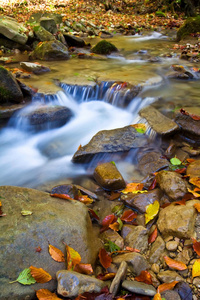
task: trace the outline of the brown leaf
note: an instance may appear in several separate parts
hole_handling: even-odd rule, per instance
[[[99,252],[99,257],[101,265],[106,269],[109,268],[110,264],[111,266],[112,259],[110,255],[108,254],[104,248],[101,248]]]
[[[168,283],[164,283],[158,286],[157,291],[157,293],[161,293],[167,290],[172,290],[179,281],[175,281]]]
[[[197,242],[196,239],[192,238],[193,246],[194,251],[200,256],[200,242]]]
[[[71,247],[67,245],[66,244],[67,260],[67,270],[72,270],[75,266],[81,262],[81,257],[79,253]]]
[[[39,283],[45,283],[51,280],[52,278],[52,276],[47,272],[43,269],[41,268],[37,268],[33,266],[28,267],[30,268],[32,277]]]
[[[103,281],[105,281],[113,279],[115,277],[116,273],[108,273],[104,274],[99,274],[97,277],[97,279],[99,279]]]
[[[147,271],[146,270],[144,271],[145,270],[141,271],[140,275],[135,277],[135,280],[141,282],[143,282],[147,284],[152,284],[152,278],[151,274]]]
[[[154,231],[151,233],[148,239],[148,243],[150,244],[154,242],[156,240],[158,233],[157,227],[155,227]]]
[[[118,199],[120,197],[121,193],[113,192],[111,192],[111,195],[107,198],[111,201]]]
[[[93,269],[91,265],[92,264],[90,264],[78,263],[80,264],[76,264],[73,270],[74,271],[78,272],[78,273],[90,275],[93,274]]]
[[[187,269],[187,267],[183,262],[174,260],[167,256],[165,256],[163,257],[166,263],[170,268],[178,270],[183,270]]]
[[[148,189],[148,190],[152,190],[155,189],[155,188],[157,184],[157,180],[155,179],[154,179],[149,188]]]
[[[173,202],[173,204],[180,205],[185,205],[186,203],[186,199],[184,199],[177,201]]]
[[[64,254],[62,251],[52,245],[49,245],[49,253],[54,260],[58,262],[63,262],[65,261]]]
[[[51,292],[47,289],[38,289],[40,290],[36,291],[36,295],[39,300],[61,300],[61,298],[57,297],[56,294]]]
[[[124,211],[124,212],[121,218],[120,218],[122,221],[129,222],[133,221],[137,216],[137,213],[132,210],[128,210]]]
[[[200,187],[200,177],[192,177],[194,178],[190,178],[189,182],[198,187],[199,189]]]
[[[199,212],[200,212],[200,203],[196,203],[193,205],[195,209]]]

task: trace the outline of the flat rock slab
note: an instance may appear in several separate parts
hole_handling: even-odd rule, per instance
[[[0,244],[0,300],[16,300],[33,299],[35,296],[35,290],[42,288],[46,288],[54,292],[57,285],[55,279],[47,283],[43,284],[36,283],[30,286],[24,286],[18,283],[9,284],[9,282],[15,280],[23,269],[27,268],[32,265],[38,268],[42,268],[49,273],[56,279],[56,272],[67,267],[64,262],[60,263],[53,260],[48,252],[49,243],[58,248],[65,253],[65,246],[63,242],[70,246],[80,253],[83,263],[94,263],[99,249],[95,244],[98,239],[94,235],[87,207],[83,204],[77,201],[68,201],[52,197],[47,193],[31,189],[25,188],[6,186],[0,186],[0,194],[2,205],[2,209],[6,216],[0,218],[1,227]],[[22,216],[21,211],[26,210],[32,211],[32,215],[26,216]],[[42,248],[41,252],[36,252],[37,247]]]
[[[146,119],[152,129],[158,134],[162,135],[166,135],[171,134],[175,132],[179,129],[179,126],[172,120],[168,118],[159,112],[158,110],[151,106],[150,106],[143,108],[139,113],[139,114],[141,117]]]
[[[126,280],[122,283],[122,287],[126,289],[131,292],[138,294],[149,296],[154,296],[156,294],[156,290],[152,285],[146,284],[142,282],[134,281],[130,281]]]
[[[16,22],[16,20],[12,18],[3,16],[0,16],[0,34],[4,35],[4,36],[13,41],[23,45],[27,43],[28,37],[25,33],[28,30],[20,23]]]
[[[149,141],[147,136],[143,134],[138,133],[134,127],[130,126],[125,126],[125,127],[112,130],[104,130],[100,131],[91,139],[89,143],[77,150],[72,159],[73,162],[80,163],[88,161],[93,156],[98,154],[113,153],[127,152],[132,149],[140,148],[148,145]]]
[[[26,62],[20,62],[20,66],[25,70],[29,72],[33,72],[35,74],[40,74],[45,72],[49,72],[50,70],[49,68],[37,63],[36,65],[36,63]]]

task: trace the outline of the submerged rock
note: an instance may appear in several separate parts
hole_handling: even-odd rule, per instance
[[[103,40],[99,42],[90,50],[94,53],[106,55],[111,54],[109,53],[114,52],[118,51],[117,47],[111,43],[105,40]]]

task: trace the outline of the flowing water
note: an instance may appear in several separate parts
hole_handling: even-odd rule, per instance
[[[115,37],[111,40],[121,51],[117,54],[101,60],[82,60],[74,59],[64,62],[45,62],[45,65],[51,67],[51,72],[38,76],[34,75],[31,79],[31,84],[39,88],[39,93],[44,91],[50,94],[44,97],[39,95],[33,98],[32,103],[9,120],[8,124],[0,132],[0,168],[1,172],[0,179],[0,185],[12,185],[33,187],[51,181],[83,175],[87,172],[84,166],[71,163],[71,159],[80,144],[85,145],[99,130],[117,128],[138,122],[138,113],[141,108],[152,103],[163,113],[170,116],[177,107],[194,106],[200,106],[200,91],[198,78],[188,81],[168,80],[166,74],[172,64],[181,64],[190,68],[190,64],[180,60],[176,57],[170,58],[161,58],[159,62],[150,62],[148,58],[169,51],[173,44],[168,38],[158,33],[152,33],[151,35],[145,36]],[[52,129],[48,128],[41,132],[35,132],[23,115],[44,104],[49,106],[56,105],[67,106],[75,114],[68,123],[59,128]],[[127,82],[134,84],[140,84],[143,88],[139,95],[131,100],[127,106],[120,101],[118,91],[110,88],[111,84],[107,80]],[[95,86],[90,80],[104,80],[100,86]],[[54,79],[59,79],[62,83],[60,87],[54,85]],[[126,167],[122,172],[126,179]],[[75,84],[82,82],[81,88]],[[23,80],[30,85],[30,80]]]

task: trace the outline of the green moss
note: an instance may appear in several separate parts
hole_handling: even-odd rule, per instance
[[[117,50],[116,46],[109,42],[105,40],[103,40],[101,41],[94,46],[91,50],[93,53],[100,54],[102,54],[107,55],[111,53],[111,52],[118,51],[118,48]]]
[[[159,17],[166,17],[165,13],[164,13],[161,11],[156,11],[155,15]]]
[[[177,33],[177,41],[179,41],[187,36],[188,36],[192,33],[196,33],[200,32],[200,16],[196,17],[194,17],[188,18],[182,27],[181,26]]]
[[[6,102],[6,100],[10,100],[11,98],[11,94],[10,93],[5,87],[1,86],[0,87],[0,98],[3,98]]]

